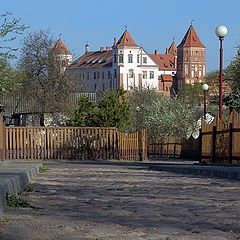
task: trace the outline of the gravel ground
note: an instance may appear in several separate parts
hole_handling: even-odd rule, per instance
[[[165,172],[148,171],[146,167],[130,165],[107,164],[59,163],[50,165],[50,171],[41,174],[30,184],[36,191],[28,193],[25,198],[38,209],[21,208],[17,209],[9,208],[0,216],[0,239],[7,240],[76,240],[136,240],[213,240],[240,239],[240,187],[239,182],[219,179],[214,179],[203,177],[197,177]]]

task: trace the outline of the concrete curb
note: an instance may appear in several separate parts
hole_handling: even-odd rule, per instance
[[[1,162],[0,165],[0,213],[4,211],[4,210],[7,206],[6,201],[6,193],[9,193],[13,195],[18,195],[19,191],[23,189],[26,185],[29,182],[35,177],[36,177],[42,164],[17,163],[11,162],[13,163],[7,162]]]
[[[236,180],[240,181],[240,167],[217,166],[213,166],[189,165],[182,165],[178,164],[180,165],[155,165],[149,166],[149,170],[164,171],[187,174],[194,175],[203,175],[203,176],[220,178]]]

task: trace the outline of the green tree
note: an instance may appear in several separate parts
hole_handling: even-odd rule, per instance
[[[67,123],[67,125],[72,126],[80,126],[84,127],[88,126],[89,127],[98,126],[98,119],[97,115],[98,111],[96,104],[90,101],[88,97],[83,96],[79,98],[78,106],[76,110],[74,112],[74,118]]]
[[[93,103],[86,97],[80,97],[78,107],[74,113],[74,118],[67,125],[80,126],[85,126],[108,127],[116,127],[122,130],[124,130],[129,124],[131,111],[130,106],[128,100],[126,96],[126,92],[121,89],[116,89],[118,90],[113,90],[105,93],[97,103]]]
[[[113,90],[105,93],[98,103],[98,117],[100,126],[105,127],[116,127],[122,130],[124,130],[129,123],[130,119],[130,110],[131,112],[130,106],[128,100],[126,96],[126,92],[122,89],[116,89],[118,90]]]
[[[16,35],[20,34],[24,33],[23,32],[27,27],[23,24],[20,23],[21,19],[18,19],[14,18],[10,12],[8,12],[6,13],[1,15],[0,18],[2,21],[2,23],[0,25],[0,60],[4,60],[17,57],[13,54],[13,53],[17,51],[17,48],[14,48],[10,46],[10,42],[12,42],[16,39]]]
[[[17,19],[13,17],[11,13],[7,12],[7,13],[1,15],[0,18],[1,23],[0,24],[0,95],[4,94],[2,93],[10,92],[17,89],[20,85],[19,79],[22,77],[21,73],[10,66],[9,61],[9,59],[17,57],[13,54],[17,51],[17,48],[13,48],[11,45],[19,34],[22,34],[25,29],[27,28],[24,24],[20,24],[20,19]]]
[[[153,90],[147,89],[142,90],[134,90],[130,97],[130,100],[134,114],[133,115],[132,122],[135,123],[135,129],[143,128],[147,128],[148,135],[157,139],[163,139],[170,136],[182,137],[186,137],[195,129],[196,125],[197,115],[195,107],[186,103],[177,97],[165,97]]]

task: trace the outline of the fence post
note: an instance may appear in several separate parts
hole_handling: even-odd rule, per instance
[[[0,160],[4,160],[5,158],[5,125],[3,121],[3,115],[4,114],[0,113]]]
[[[142,149],[143,151],[142,146],[143,148],[142,139],[142,131],[144,130],[142,130],[138,131],[138,135],[137,133],[138,139],[138,149],[139,161],[142,161],[143,159],[143,153]]]
[[[232,156],[233,140],[233,125],[231,122],[229,125],[229,142],[228,149],[229,147],[228,152],[228,163],[231,164],[232,164]]]
[[[199,150],[198,155],[199,163],[203,162],[202,161],[202,136],[203,138],[202,133],[202,129],[199,129]]]
[[[212,163],[215,163],[216,161],[216,133],[217,127],[215,126],[213,126],[212,133],[212,152],[211,157]]]

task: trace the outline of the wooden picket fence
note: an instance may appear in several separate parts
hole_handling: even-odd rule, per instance
[[[201,150],[200,148],[201,158],[201,162],[211,163],[232,164],[240,164],[240,116],[236,112],[232,112],[227,122],[220,122],[218,118],[215,118],[211,124],[207,124],[204,120],[202,123],[202,127],[200,137],[200,142]]]
[[[134,133],[121,133],[115,128],[65,127],[8,127],[2,126],[0,133],[3,140],[0,143],[0,153],[3,159],[116,159],[133,160],[146,159],[146,131],[144,130]]]
[[[161,141],[152,139],[148,139],[148,155],[151,157],[177,157],[193,159],[197,160],[198,159],[199,149],[199,140],[192,137],[188,139],[182,139],[171,137]]]

